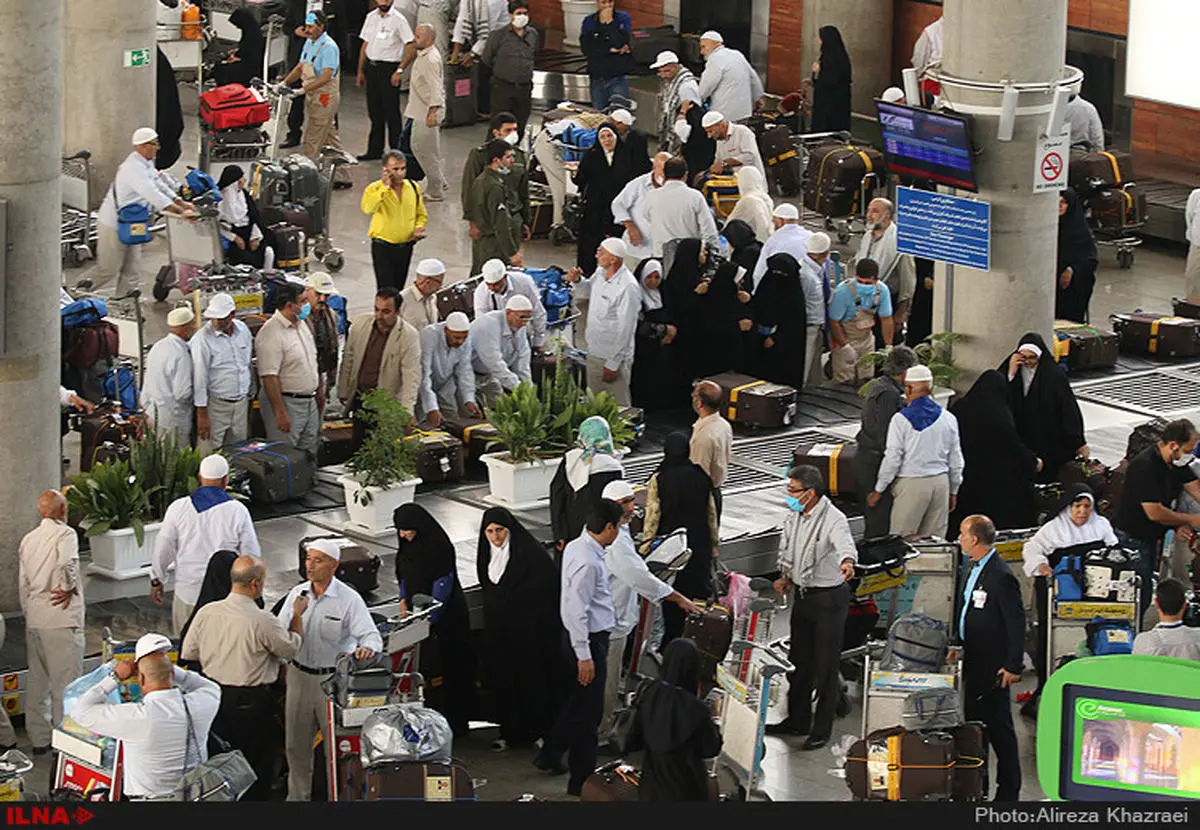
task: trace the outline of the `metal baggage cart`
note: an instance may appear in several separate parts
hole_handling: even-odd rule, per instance
[[[356,165],[358,160],[337,147],[327,146],[321,149],[318,163],[322,192],[322,209],[323,213],[321,233],[314,235],[311,251],[312,258],[319,261],[331,271],[340,271],[344,264],[344,250],[334,244],[331,231],[331,211],[334,186],[338,169],[343,166]],[[307,267],[307,257],[305,261]]]
[[[904,725],[902,716],[905,697],[915,691],[929,689],[952,689],[959,695],[961,705],[964,692],[962,676],[962,647],[950,645],[943,668],[937,672],[891,671],[878,668],[878,663],[886,643],[870,640],[861,650],[864,663],[862,725],[861,737],[865,737],[875,730]]]
[[[236,317],[241,318],[252,315],[262,315],[264,308],[264,287],[260,271],[249,266],[225,266],[218,270],[200,273],[193,282],[194,289],[189,293],[197,320],[201,320],[203,311],[214,294],[221,293],[229,294],[234,300]]]
[[[169,265],[159,270],[153,289],[153,298],[159,302],[165,301],[172,288],[179,288],[182,293],[187,294],[193,290],[193,283],[201,274],[203,269],[213,269],[224,262],[224,252],[221,241],[219,220],[215,210],[205,210],[196,219],[165,213],[169,259]]]
[[[62,216],[61,237],[62,259],[65,267],[78,267],[96,256],[98,233],[95,212],[91,210],[91,197],[90,184],[91,176],[90,159],[91,153],[85,149],[70,156],[63,157],[61,177],[62,195]]]
[[[1078,651],[1081,644],[1086,641],[1086,625],[1097,618],[1107,621],[1128,623],[1135,635],[1141,630],[1140,597],[1143,589],[1140,576],[1135,574],[1129,587],[1132,592],[1132,600],[1099,602],[1086,598],[1075,601],[1057,600],[1056,595],[1056,584],[1054,579],[1047,579],[1047,624],[1043,633],[1047,658],[1046,673],[1047,678],[1054,672],[1062,660],[1079,656]]]
[[[1130,269],[1134,261],[1136,249],[1142,245],[1143,239],[1135,233],[1145,226],[1147,220],[1144,216],[1137,222],[1126,222],[1124,215],[1120,224],[1115,227],[1105,227],[1096,222],[1089,222],[1093,228],[1097,244],[1114,249],[1117,263],[1120,269]],[[1127,188],[1131,186],[1137,187],[1135,182],[1116,187],[1123,195],[1127,193]],[[1091,211],[1088,205],[1089,220]]]
[[[224,168],[233,165],[240,165],[248,175],[250,165],[267,157],[272,145],[272,140],[267,131],[259,129],[255,140],[238,142],[222,141],[220,134],[205,130],[201,132],[200,143],[199,168],[212,176],[214,180],[219,180]]]
[[[141,290],[136,288],[124,295],[105,297],[90,290],[93,286],[91,279],[83,279],[78,282],[73,290],[68,292],[73,299],[94,298],[104,299],[107,310],[106,320],[117,326],[119,341],[119,351],[116,357],[131,361],[137,370],[137,385],[140,390],[144,379],[145,359],[148,349],[144,337],[145,320],[140,301]]]
[[[761,643],[735,639],[731,645],[730,658],[717,666],[717,710],[714,714],[722,735],[722,750],[716,765],[719,771],[729,771],[737,781],[739,800],[770,801],[770,797],[762,790],[765,731],[775,678],[782,674],[793,672],[795,668],[777,648]]]
[[[866,211],[870,201],[887,185],[885,171],[871,171],[864,176],[860,186],[858,202],[859,212],[846,217],[827,217],[806,208],[803,199],[803,185],[798,206],[801,222],[811,229],[833,232],[841,244],[848,244],[853,234],[864,232],[866,228]],[[850,145],[853,141],[850,133],[842,131],[793,135],[792,139],[801,160],[802,181],[806,183],[811,172],[809,165],[813,147],[830,139],[837,139]]]

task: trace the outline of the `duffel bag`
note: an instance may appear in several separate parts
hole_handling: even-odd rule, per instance
[[[200,116],[203,123],[212,130],[220,130],[258,126],[266,123],[270,117],[269,104],[257,91],[236,83],[221,86],[200,95]]]
[[[945,623],[927,616],[918,614],[906,614],[899,617],[890,627],[885,651],[879,663],[880,670],[893,671],[936,672],[941,669],[947,653],[949,634]]]
[[[101,298],[87,298],[77,300],[61,308],[60,313],[63,327],[67,329],[94,325],[101,322],[108,314],[105,301]]]
[[[109,321],[102,321],[95,324],[66,330],[64,338],[63,357],[64,361],[77,370],[84,371],[101,361],[117,356],[119,352],[119,331],[116,325]]]

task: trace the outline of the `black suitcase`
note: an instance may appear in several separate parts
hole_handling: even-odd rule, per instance
[[[340,557],[336,575],[338,579],[352,586],[361,593],[368,593],[377,589],[379,584],[378,575],[381,565],[380,557],[345,537],[334,535],[315,535],[301,539],[298,545],[299,575],[301,579],[307,579],[306,564],[306,552],[308,544],[319,539],[334,540],[340,550]]]
[[[434,430],[432,431],[419,431],[405,439],[417,445],[416,469],[417,475],[425,484],[460,480],[465,475],[463,442],[448,432]]]
[[[269,229],[274,236],[275,244],[275,267],[287,270],[300,268],[304,258],[305,241],[307,234],[299,227],[285,223],[269,224]]]
[[[482,276],[475,276],[439,290],[436,295],[436,304],[439,314],[439,321],[445,321],[450,314],[455,311],[462,311],[470,319],[474,319],[474,294],[476,289],[482,281]]]
[[[225,448],[230,458],[231,476],[256,504],[273,504],[301,497],[312,489],[314,476],[314,464],[306,452],[287,443],[253,440],[230,445]]]
[[[697,605],[701,610],[701,614],[688,616],[685,621],[682,636],[694,640],[700,655],[700,667],[701,697],[706,696],[716,684],[716,668],[725,658],[733,638],[733,617],[729,610],[722,606],[698,601]]]
[[[312,237],[314,231],[313,219],[308,210],[301,205],[285,201],[282,205],[273,205],[262,209],[260,213],[263,221],[269,227],[280,224],[288,224],[303,230],[306,236]]]
[[[318,466],[323,467],[331,465],[345,464],[357,450],[360,444],[356,440],[354,424],[352,420],[343,419],[341,420],[325,421],[322,425],[318,448]]]
[[[1200,319],[1200,297],[1190,297],[1186,298],[1172,298],[1174,316],[1196,319]]]
[[[1146,215],[1146,197],[1136,185],[1129,184],[1120,188],[1104,189],[1090,195],[1087,200],[1087,205],[1090,210],[1092,220],[1098,228],[1105,230],[1119,230],[1139,226],[1144,223]]]
[[[444,80],[446,105],[442,127],[448,128],[476,123],[477,115],[477,100],[476,87],[478,83],[478,70],[475,66],[465,67],[459,64],[445,65]]]
[[[859,146],[836,142],[817,145],[811,153],[805,175],[803,200],[806,208],[831,218],[851,216],[864,212],[866,206],[860,203],[862,185],[869,175],[881,182],[886,173],[883,154],[869,146]]]
[[[255,166],[253,170],[250,189],[261,211],[269,207],[281,206],[290,201],[291,197],[290,178],[287,171],[280,163],[263,163]]]
[[[630,37],[631,56],[637,65],[647,68],[656,61],[658,54],[663,51],[670,51],[678,53],[680,48],[680,37],[673,26],[664,25],[655,27],[637,28],[632,30]]]
[[[800,157],[793,143],[789,129],[783,125],[776,125],[765,128],[758,136],[758,147],[767,172],[780,195],[790,197],[800,193],[802,182],[802,173]]]
[[[293,153],[283,159],[282,164],[288,175],[289,181],[289,201],[306,205],[309,199],[317,200],[321,199],[320,177],[317,165],[309,158],[298,153]]]

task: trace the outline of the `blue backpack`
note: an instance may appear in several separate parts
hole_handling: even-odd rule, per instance
[[[221,202],[221,197],[216,182],[210,174],[202,170],[192,168],[187,172],[185,179],[185,184],[188,197],[193,198],[211,191],[215,202]]]
[[[347,309],[347,303],[344,296],[336,295],[331,295],[326,302],[329,308],[334,311],[337,321],[337,330],[339,335],[344,335],[348,332],[349,324]]]
[[[581,161],[586,151],[596,143],[598,130],[586,128],[570,122],[565,128],[560,136],[559,140],[563,146],[563,161],[568,162],[576,162]]]
[[[554,266],[544,269],[529,269],[525,272],[531,277],[541,290],[541,300],[547,314],[547,324],[557,323],[568,315],[571,302],[571,292],[569,284],[565,281],[563,269]]]
[[[1055,581],[1056,597],[1059,601],[1078,601],[1083,599],[1083,557],[1079,554],[1063,555],[1053,569],[1053,577]]]
[[[1132,628],[1128,623],[1103,619],[1097,616],[1086,627],[1088,647],[1094,656],[1103,656],[1132,653],[1134,636]]]
[[[129,411],[138,411],[138,395],[134,375],[131,369],[125,365],[118,365],[109,369],[105,374],[101,382],[101,391],[105,399],[117,401],[121,404],[122,409]]]
[[[63,327],[67,329],[83,327],[98,324],[107,314],[106,302],[100,298],[87,298],[75,301],[66,306],[62,307],[60,313]]]

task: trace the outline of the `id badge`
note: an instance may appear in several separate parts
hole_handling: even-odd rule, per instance
[[[981,589],[975,589],[972,594],[972,600],[973,604],[976,609],[983,609],[985,606],[987,598],[987,592]]]

